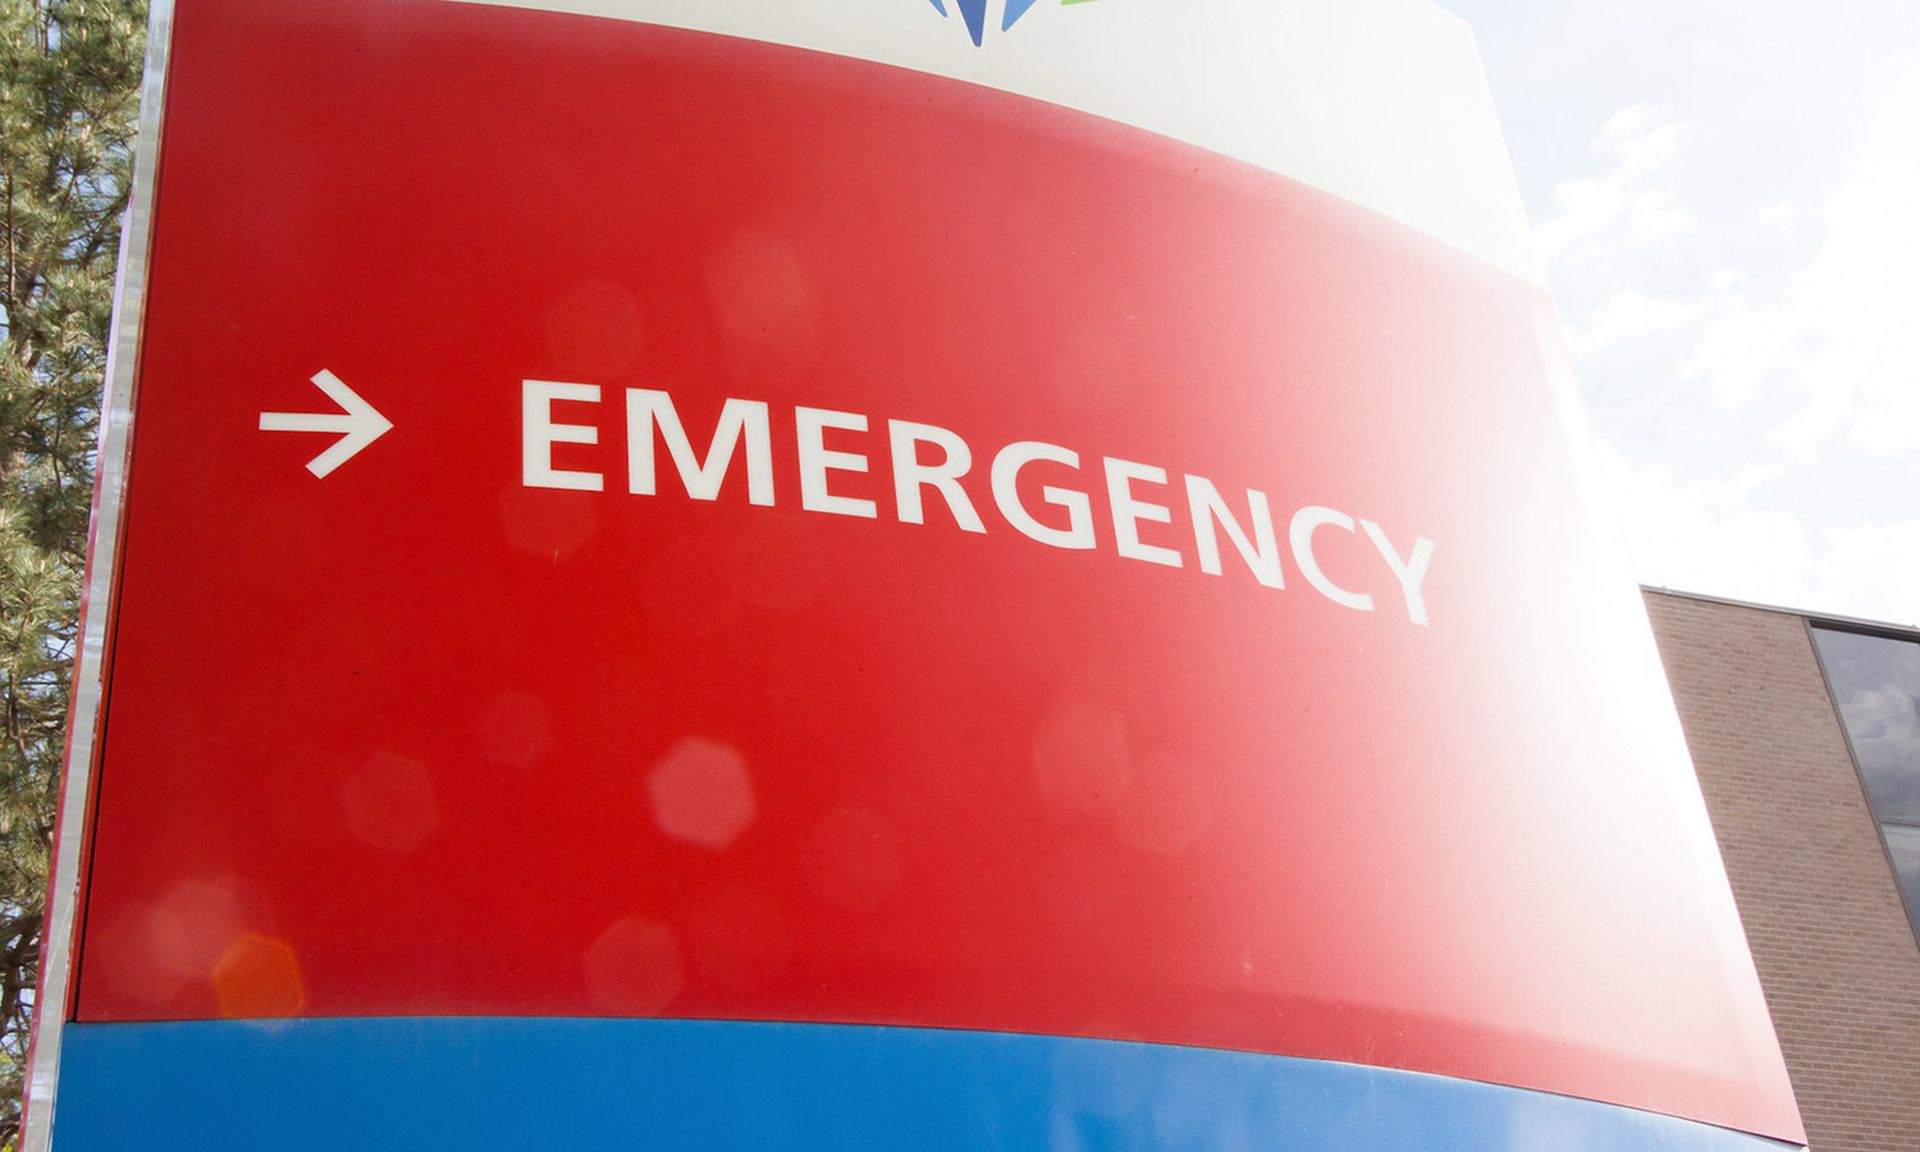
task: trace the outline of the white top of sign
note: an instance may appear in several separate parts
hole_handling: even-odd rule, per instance
[[[1540,281],[1524,213],[1471,32],[1464,22],[1425,0],[1033,0],[1003,32],[1004,4],[1022,0],[986,0],[983,45],[974,46],[957,0],[464,0],[462,0],[603,16],[736,36],[885,63],[998,88],[1106,117],[1239,159],[1341,197],[1421,230],[1529,281]]]

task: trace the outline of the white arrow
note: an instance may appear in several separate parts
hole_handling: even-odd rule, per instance
[[[260,413],[259,428],[268,431],[321,432],[341,433],[341,438],[305,466],[315,477],[324,477],[388,431],[393,424],[330,371],[322,370],[310,379],[343,410],[340,414],[267,412]]]

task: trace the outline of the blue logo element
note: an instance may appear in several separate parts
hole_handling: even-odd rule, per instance
[[[934,8],[943,16],[949,16],[948,3],[957,9],[975,46],[982,46],[987,22],[987,0],[930,0]],[[1002,31],[1009,30],[1036,4],[1038,0],[1005,0],[1001,27]],[[1088,0],[1060,0],[1062,4],[1082,3]]]

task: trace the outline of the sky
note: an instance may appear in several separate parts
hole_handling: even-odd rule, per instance
[[[1910,0],[1588,0],[1441,0],[1474,26],[1550,287],[1561,315],[1637,578],[1644,584],[1820,612],[1920,626],[1920,4]]]

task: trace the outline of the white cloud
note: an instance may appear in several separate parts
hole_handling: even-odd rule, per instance
[[[1617,113],[1608,121],[1592,148],[1595,155],[1608,159],[1613,167],[1603,176],[1579,177],[1557,185],[1551,195],[1558,212],[1535,229],[1536,250],[1543,265],[1603,263],[1619,253],[1666,244],[1692,231],[1698,224],[1691,213],[1675,204],[1675,190],[1665,181],[1665,170],[1691,134],[1691,126],[1675,120],[1653,105],[1642,102]]]
[[[1901,50],[1920,29],[1920,4],[1881,0],[1837,10],[1780,4],[1729,33],[1723,22],[1673,18],[1649,0],[1635,11],[1600,16],[1529,10],[1525,27],[1579,28],[1580,60],[1540,57],[1536,39],[1524,42],[1525,75],[1541,102],[1518,112],[1548,156],[1560,157],[1568,110],[1610,99],[1619,111],[1539,207],[1536,245],[1556,291],[1606,445],[1602,455],[1641,580],[1680,589],[1870,618],[1920,622],[1920,73]],[[1669,40],[1596,43],[1594,34],[1649,21],[1657,8]],[[1526,131],[1513,137],[1525,163]]]
[[[1837,524],[1814,530],[1797,514],[1767,503],[1764,489],[1789,473],[1782,463],[1717,470],[1704,475],[1688,475],[1667,462],[1629,457],[1603,440],[1599,456],[1611,485],[1637,577],[1646,584],[1762,603],[1900,623],[1920,622],[1920,519]]]
[[[1813,582],[1812,603],[1835,607],[1830,610],[1866,618],[1920,626],[1920,517],[1897,522],[1840,526],[1827,529]]]
[[[1817,212],[1824,236],[1810,260],[1775,290],[1723,273],[1708,296],[1709,317],[1698,345],[1676,366],[1680,380],[1703,384],[1718,410],[1735,413],[1762,402],[1784,411],[1767,436],[1770,448],[1809,463],[1830,447],[1875,459],[1920,454],[1920,84],[1907,80],[1885,93],[1876,120],[1863,126],[1860,155]],[[1915,500],[1920,503],[1920,464],[1913,480]]]
[[[1807,603],[1815,555],[1806,525],[1792,512],[1758,505],[1754,494],[1777,474],[1768,468],[1723,469],[1706,475],[1687,475],[1670,463],[1631,457],[1602,440],[1599,455],[1611,487],[1636,575],[1643,583],[1775,604]]]
[[[1697,344],[1675,367],[1681,381],[1702,384],[1717,410],[1734,414],[1763,401],[1787,410],[1767,437],[1772,448],[1809,462],[1831,445],[1875,458],[1920,452],[1920,224],[1920,163],[1909,173],[1885,173],[1850,183],[1834,193],[1821,211],[1826,236],[1810,261],[1772,293],[1736,275],[1720,276],[1704,305],[1710,315]]]
[[[1762,234],[1781,235],[1793,233],[1800,227],[1806,215],[1803,206],[1791,200],[1775,200],[1759,205],[1753,213],[1754,228]]]
[[[1590,312],[1584,324],[1568,328],[1567,337],[1570,351],[1577,361],[1622,344],[1627,344],[1652,336],[1673,333],[1693,325],[1706,311],[1706,301],[1647,295],[1630,287],[1618,291]]]

